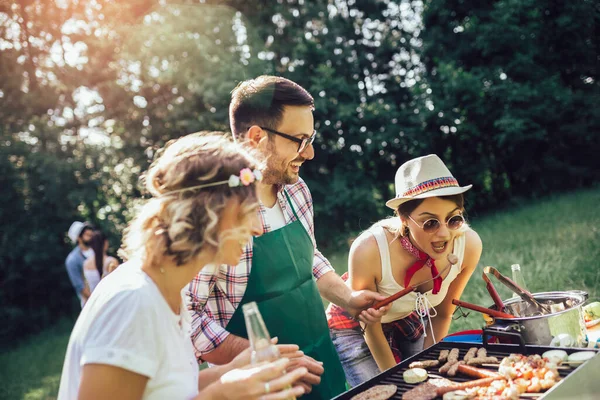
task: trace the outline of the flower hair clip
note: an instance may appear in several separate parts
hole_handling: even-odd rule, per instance
[[[193,190],[209,187],[227,184],[230,187],[248,186],[253,182],[262,180],[262,173],[258,169],[252,170],[248,168],[245,168],[241,170],[239,175],[231,175],[228,180],[209,183],[188,187],[167,192],[161,194],[161,196],[165,196],[177,193]]]
[[[262,173],[256,169],[253,171],[248,168],[243,168],[240,172],[239,176],[231,175],[227,182],[230,187],[236,187],[242,185],[247,186],[255,181],[262,181]]]

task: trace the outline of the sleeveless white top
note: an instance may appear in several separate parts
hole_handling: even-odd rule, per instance
[[[396,282],[392,273],[388,241],[384,227],[380,226],[375,226],[368,231],[375,237],[378,245],[381,261],[381,280],[377,286],[377,291],[383,295],[390,296],[404,289],[404,287]],[[431,290],[423,294],[431,305],[433,307],[439,305],[444,299],[451,283],[461,271],[464,258],[466,238],[463,234],[455,238],[454,245],[453,254],[458,257],[458,262],[450,268],[450,271],[443,281],[439,292],[434,295]],[[416,292],[412,292],[393,302],[391,308],[386,315],[382,316],[381,323],[387,323],[404,318],[414,311],[417,299],[419,294]],[[442,271],[447,265],[438,266],[438,271]]]
[[[89,287],[90,293],[93,292],[96,287],[100,281],[101,277],[97,269],[84,269],[84,276],[87,282]]]

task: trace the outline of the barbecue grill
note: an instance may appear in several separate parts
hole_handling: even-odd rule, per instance
[[[462,343],[450,342],[440,342],[427,349],[407,359],[369,380],[334,398],[334,400],[346,400],[366,390],[375,385],[395,385],[399,388],[392,399],[401,399],[403,394],[418,385],[405,383],[403,377],[403,372],[407,370],[410,363],[416,361],[437,360],[441,350],[450,350],[457,347],[460,351],[459,359],[462,359],[470,347],[486,347],[488,356],[497,357],[500,361],[511,354],[516,353],[527,355],[537,354],[542,355],[545,351],[558,349],[563,350],[570,354],[577,351],[591,351],[598,352],[598,349],[567,348],[558,348],[558,347],[503,344]],[[561,380],[549,390],[541,394],[538,399],[546,398],[558,387],[565,384],[573,372],[590,365],[590,360],[576,368],[562,369],[558,370]],[[454,377],[448,377],[451,381],[460,382],[471,381],[477,379],[458,374]],[[439,375],[437,367],[427,370],[433,374]],[[497,372],[498,367],[479,367]],[[598,355],[591,360],[599,359]],[[526,399],[531,398],[523,396],[521,398]],[[577,393],[572,394],[577,397]]]

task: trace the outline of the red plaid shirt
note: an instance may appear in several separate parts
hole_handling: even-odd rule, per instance
[[[195,349],[197,358],[201,361],[201,356],[211,352],[222,343],[230,333],[224,329],[242,300],[250,274],[252,265],[252,241],[244,250],[240,263],[236,266],[206,266],[191,282],[188,289],[192,313],[192,339]],[[313,208],[311,193],[303,180],[299,179],[297,183],[279,188],[277,195],[277,200],[283,211],[286,225],[296,220],[285,195],[284,190],[290,197],[301,222],[309,234],[314,243],[313,276],[317,280],[325,274],[334,270],[328,260],[318,251],[314,236]],[[266,209],[261,205],[258,211],[264,234],[273,230],[265,220]]]
[[[332,303],[330,303],[326,310],[326,315],[328,323],[328,326],[330,330],[336,329],[340,330],[345,329],[360,329],[360,325],[359,322],[352,318],[350,314],[343,308],[336,305]],[[346,272],[341,277],[345,282],[348,277],[348,273]]]
[[[402,355],[396,343],[399,341],[416,341],[424,332],[424,327],[417,313],[413,311],[412,313],[402,319],[386,323],[382,323],[382,329],[389,343],[396,362],[402,361]],[[353,319],[349,313],[344,309],[332,303],[331,302],[326,311],[329,330],[361,329],[359,322]],[[349,276],[347,272],[342,275],[342,278],[345,282]]]

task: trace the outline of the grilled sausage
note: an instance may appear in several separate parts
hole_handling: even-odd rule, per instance
[[[460,352],[458,348],[453,348],[450,352],[447,359],[448,362],[453,361],[458,361],[459,353]]]
[[[422,368],[424,369],[438,366],[440,362],[437,360],[423,360],[425,361],[420,361],[412,362],[409,366],[410,369],[415,368]]]
[[[441,350],[438,359],[440,363],[442,363],[446,362],[449,354],[449,350]]]
[[[476,378],[489,378],[493,377],[495,378],[502,377],[501,375],[495,372],[491,371],[482,368],[478,368],[471,366],[462,364],[457,367],[457,371],[465,375]]]
[[[455,376],[459,366],[465,363],[464,361],[459,361],[452,365],[448,371],[447,375],[453,377]]]
[[[476,354],[478,350],[477,347],[473,347],[469,349],[467,353],[464,357],[464,361],[468,362],[470,359],[475,358]]]
[[[466,389],[479,386],[489,386],[493,382],[497,380],[503,380],[505,379],[499,376],[497,377],[492,377],[474,380],[455,384],[444,387],[437,388],[436,391],[437,396],[441,396],[446,393],[453,391]]]
[[[439,369],[439,373],[444,375],[447,374],[450,369],[454,364],[458,363],[458,361],[448,361]]]

